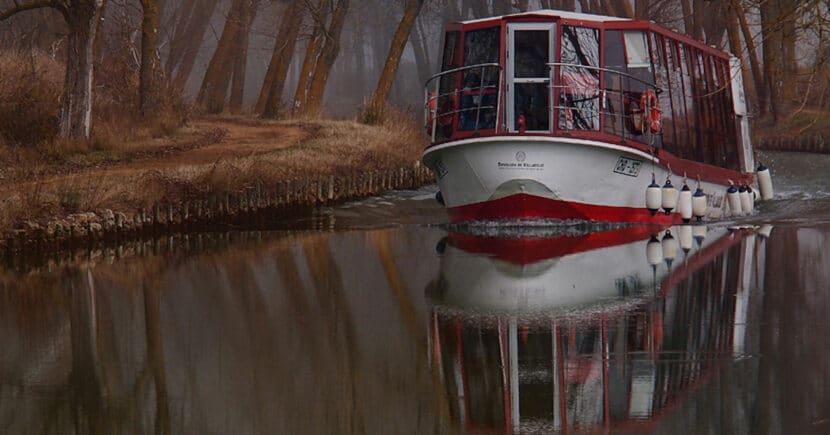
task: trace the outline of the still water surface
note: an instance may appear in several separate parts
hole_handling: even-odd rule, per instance
[[[0,426],[2,433],[362,434],[612,432],[695,433],[830,433],[830,171],[830,156],[771,154],[764,156],[773,171],[779,194],[755,216],[691,228],[601,227],[539,223],[532,227],[451,227],[429,191],[399,192],[326,210],[314,219],[294,222],[284,231],[201,235],[135,244],[66,262],[10,267],[0,273]]]

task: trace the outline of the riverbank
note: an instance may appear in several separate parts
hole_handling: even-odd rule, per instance
[[[53,249],[87,240],[109,239],[168,232],[250,225],[298,213],[307,213],[319,206],[373,195],[387,190],[416,187],[431,182],[431,175],[419,162],[422,145],[421,135],[414,123],[399,119],[376,127],[348,121],[312,120],[273,121],[241,117],[197,118],[169,137],[138,143],[124,144],[115,149],[62,154],[58,159],[24,153],[14,156],[5,155],[0,173],[0,245],[6,253],[14,253],[33,248]]]
[[[755,142],[758,149],[769,151],[786,151],[830,154],[830,112],[804,109],[788,117],[777,125],[773,124],[770,119],[761,120],[754,127]]]

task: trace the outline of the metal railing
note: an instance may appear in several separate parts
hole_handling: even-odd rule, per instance
[[[471,122],[458,129],[471,131],[483,128],[492,128],[498,132],[501,128],[503,75],[501,66],[497,63],[485,63],[446,70],[429,78],[425,84],[424,109],[425,128],[433,144],[439,133],[439,125],[450,130],[441,134],[449,137],[456,128],[456,118],[463,117]],[[495,104],[485,103],[489,96],[496,96]],[[486,78],[496,76],[496,85]],[[467,97],[472,104],[467,104]],[[485,118],[487,122],[482,124]]]
[[[665,91],[653,83],[623,72],[606,68],[567,63],[553,62],[546,65],[550,68],[553,97],[557,99],[551,106],[556,129],[563,130],[603,131],[620,136],[624,139],[635,138],[653,142],[654,136],[646,122],[645,114],[657,107],[651,107],[648,101],[645,107],[641,107],[641,95],[650,89],[656,96]],[[569,77],[566,73],[576,73],[576,77]],[[619,79],[609,79],[608,75],[615,75]],[[599,74],[607,74],[603,79]],[[636,86],[631,85],[631,81],[636,82]]]
[[[655,136],[647,125],[645,116],[653,107],[641,107],[641,95],[648,90],[653,91],[656,96],[665,91],[655,84],[626,73],[606,68],[558,62],[546,63],[550,70],[549,99],[548,115],[552,123],[550,131],[603,131],[620,136],[624,139],[633,138],[646,142],[654,140]],[[451,69],[432,76],[425,84],[424,105],[425,129],[432,143],[449,139],[457,131],[493,130],[493,134],[500,134],[505,128],[504,91],[505,78],[502,67],[497,63],[485,63]],[[608,79],[611,74],[617,79]]]

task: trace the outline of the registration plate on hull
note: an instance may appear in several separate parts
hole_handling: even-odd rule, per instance
[[[613,171],[615,173],[633,177],[637,177],[643,162],[642,161],[621,156],[618,159]]]

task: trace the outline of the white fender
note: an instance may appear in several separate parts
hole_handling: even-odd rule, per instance
[[[741,202],[738,189],[731,183],[730,186],[726,191],[727,201],[732,216],[737,216],[742,215]]]
[[[693,215],[693,200],[692,191],[688,186],[685,181],[679,194],[678,202],[677,209],[678,207],[678,212],[683,220],[684,223],[688,223],[691,219]]]
[[[697,219],[699,221],[703,219],[706,215],[707,209],[707,198],[705,194],[699,185],[692,197],[693,214]]]
[[[761,195],[761,199],[765,200],[769,200],[773,198],[774,194],[770,171],[767,167],[760,163],[756,171],[759,188]]]
[[[742,211],[746,214],[750,214],[752,211],[752,200],[750,195],[750,191],[748,187],[742,185],[739,189],[739,195],[741,206]]]
[[[660,187],[656,182],[653,173],[652,178],[651,184],[647,187],[646,194],[646,208],[648,209],[652,216],[655,215],[660,208],[662,203],[662,195]]]
[[[662,199],[661,203],[662,207],[667,215],[671,213],[673,209],[677,208],[677,203],[679,194],[678,190],[672,185],[670,178],[667,178],[666,182],[661,189]]]

